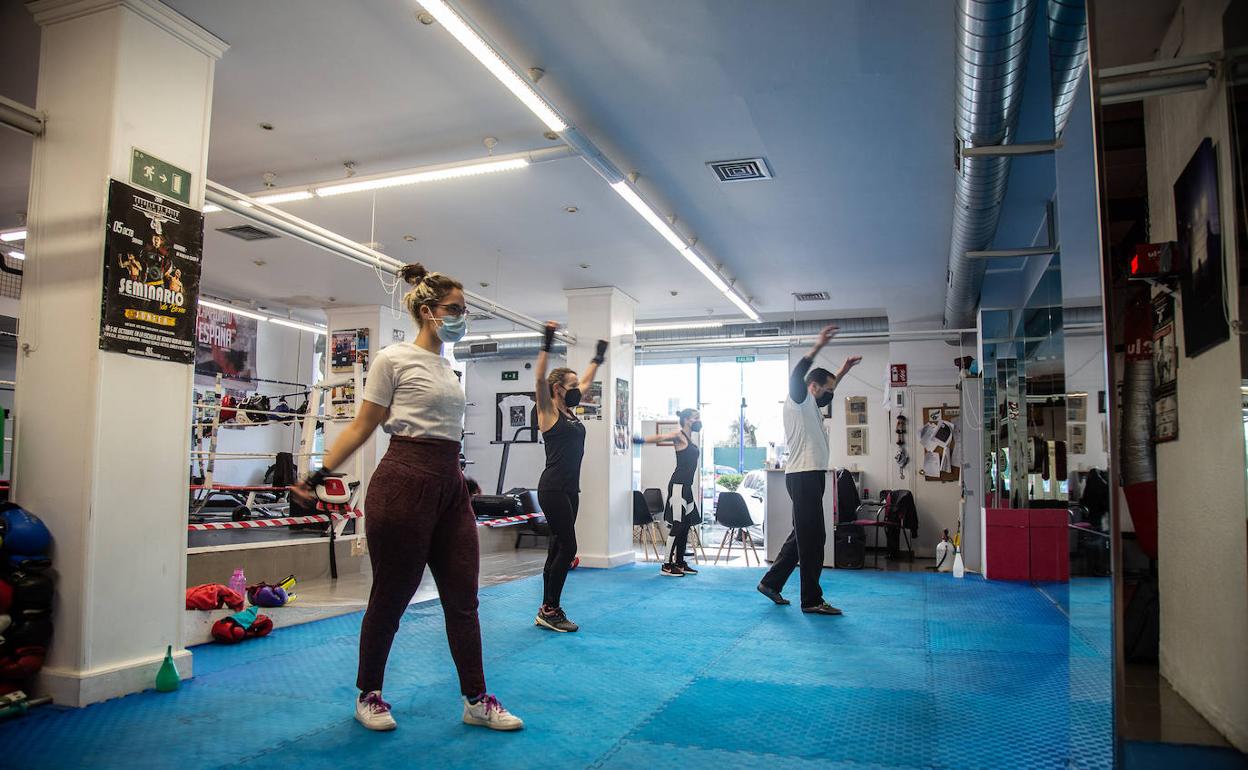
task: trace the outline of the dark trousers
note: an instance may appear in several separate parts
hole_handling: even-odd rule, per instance
[[[462,693],[471,698],[485,692],[477,594],[479,566],[479,541],[465,483],[459,464],[459,443],[445,440],[392,437],[389,450],[377,467],[367,491],[364,522],[373,579],[368,605],[362,622],[357,686],[362,691],[382,690],[386,662],[401,619],[417,589],[427,564],[437,585],[444,614],[449,647],[457,669]]]
[[[669,482],[668,488],[665,517],[672,521],[671,535],[674,539],[669,552],[669,564],[684,564],[689,530],[701,522],[701,517],[695,505],[692,484],[679,484],[681,491],[680,502],[676,502],[673,493],[677,482]]]
[[[551,490],[538,490],[539,504],[551,530],[547,558],[543,572],[543,604],[551,609],[560,607],[562,591],[571,565],[577,554],[575,523],[579,507],[579,493]]]
[[[776,591],[781,591],[796,566],[800,567],[801,607],[818,606],[824,599],[819,582],[824,554],[826,535],[823,511],[823,498],[827,473],[819,470],[786,474],[786,485],[793,507],[793,530],[784,543],[774,563],[760,582]]]

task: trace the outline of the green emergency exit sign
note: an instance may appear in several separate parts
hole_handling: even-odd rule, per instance
[[[756,361],[756,357],[752,355],[745,356],[736,356],[736,363],[752,363]]]
[[[519,377],[519,371],[502,371],[502,381],[518,381]]]
[[[144,188],[164,197],[171,198],[189,204],[189,196],[191,180],[191,173],[133,147],[132,148],[131,184]]]

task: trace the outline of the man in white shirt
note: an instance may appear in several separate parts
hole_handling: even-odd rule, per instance
[[[822,329],[819,339],[807,355],[798,362],[790,376],[788,396],[783,405],[783,419],[789,455],[785,479],[793,507],[793,529],[783,545],[773,565],[758,586],[758,590],[778,605],[791,604],[780,593],[794,569],[800,567],[802,612],[838,616],[843,612],[824,601],[819,579],[826,536],[823,507],[823,498],[830,458],[828,437],[823,425],[821,410],[831,403],[836,386],[849,371],[861,361],[861,356],[849,356],[836,375],[821,368],[811,368],[817,356],[839,330],[834,324]]]

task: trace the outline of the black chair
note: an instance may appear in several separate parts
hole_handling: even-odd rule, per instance
[[[749,553],[752,551],[759,566],[761,566],[761,561],[749,531],[754,524],[744,499],[738,492],[721,492],[717,503],[715,515],[716,521],[727,529],[716,556],[716,564],[726,544],[728,548],[728,559],[730,560],[733,543],[740,539],[747,566],[749,562]]]
[[[645,560],[649,560],[650,549],[652,548],[657,561],[662,561],[661,546],[665,545],[665,541],[657,519],[651,510],[642,492],[634,490],[633,495],[633,520],[634,536],[642,543]]]

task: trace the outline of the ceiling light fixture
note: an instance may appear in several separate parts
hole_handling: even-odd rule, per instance
[[[721,328],[725,325],[721,322],[708,321],[706,322],[680,322],[648,324],[639,324],[634,327],[635,332],[647,332],[704,329]]]
[[[25,254],[20,251],[10,251],[9,256],[15,259],[20,260],[25,260]]]
[[[552,131],[561,132],[568,128],[568,124],[555,111],[552,106],[525,81],[511,64],[504,60],[500,53],[479,34],[443,0],[421,0],[421,5],[471,54],[484,66],[536,116]]]
[[[200,306],[232,313],[238,315],[260,321],[268,321],[270,317],[239,308],[235,306],[226,304],[219,303],[200,298],[199,303]]]
[[[530,162],[522,157],[506,160],[496,160],[458,164],[445,168],[402,175],[381,177],[353,182],[318,187],[314,191],[318,197],[327,197],[347,193],[388,188],[432,181],[439,181],[519,169],[527,167]]]
[[[202,213],[206,214],[219,212],[223,210],[221,207],[215,204],[205,203],[202,210]]]
[[[460,342],[465,342],[467,343],[485,341],[489,339],[489,335],[481,334],[475,335],[467,335],[461,338]]]
[[[498,340],[527,339],[525,338],[538,338],[544,335],[539,332],[507,332],[503,333],[493,333],[489,335],[491,339]]]
[[[274,204],[305,200],[315,197],[311,191],[306,190],[298,191],[260,195],[254,196],[254,200],[268,204]]]
[[[760,316],[746,300],[738,295],[735,291],[729,289],[724,291],[724,295],[745,314],[752,320],[756,322],[760,320]]]
[[[327,327],[302,323],[275,317],[270,317],[268,320],[275,324],[288,327],[295,329],[312,333],[318,335],[325,335],[327,331]]]
[[[0,233],[0,241],[7,242],[12,242],[25,240],[27,237],[27,230],[21,229]]]

